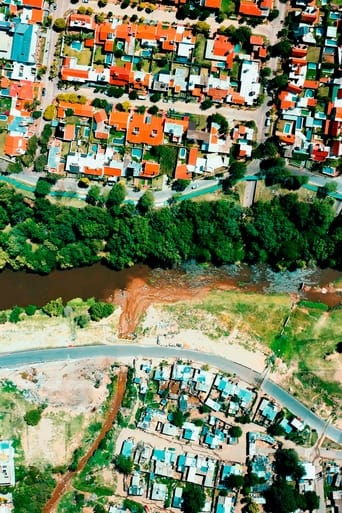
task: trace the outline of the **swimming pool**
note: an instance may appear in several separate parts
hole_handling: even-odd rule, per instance
[[[71,45],[71,48],[79,52],[82,50],[83,43],[80,41],[74,40],[76,41],[72,41],[70,47]]]
[[[121,61],[126,62],[131,62],[132,58],[132,57],[127,55],[123,55],[121,58]]]
[[[151,49],[143,49],[141,52],[141,56],[147,58],[151,57],[152,51]]]
[[[124,49],[124,43],[121,41],[117,41],[116,46],[118,47],[116,48],[123,51]]]
[[[87,125],[85,128],[84,126],[83,135],[86,138],[88,138],[90,134],[90,129]]]
[[[290,134],[292,129],[292,123],[286,123],[284,124],[284,128],[283,130],[285,134]]]
[[[307,66],[308,68],[308,69],[312,70],[316,70],[317,68],[317,64],[316,64],[312,62],[308,62]]]
[[[134,158],[141,159],[142,155],[142,149],[140,148],[132,148],[131,153],[132,157]]]
[[[7,449],[9,449],[10,445],[8,442],[4,441],[3,441],[1,442],[0,443],[0,447],[2,450]]]
[[[185,159],[187,154],[187,151],[185,147],[181,147],[179,151],[179,158],[181,159]]]
[[[305,89],[305,97],[313,98],[315,93],[314,92],[312,89]]]
[[[112,54],[106,54],[105,57],[105,64],[110,65],[112,62],[112,58],[113,58]]]
[[[0,120],[3,121],[7,121],[8,117],[8,116],[4,114],[0,114]]]

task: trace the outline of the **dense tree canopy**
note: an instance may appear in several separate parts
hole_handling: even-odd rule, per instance
[[[51,204],[46,198],[37,197],[34,206],[26,204],[23,197],[4,184],[0,184],[0,224],[7,229],[0,232],[0,267],[7,265],[16,270],[24,269],[47,274],[56,268],[65,269],[92,264],[101,260],[117,270],[138,263],[147,263],[153,266],[172,267],[190,259],[200,262],[211,262],[216,265],[228,264],[240,261],[251,263],[265,262],[277,269],[290,269],[309,264],[342,268],[342,236],[341,215],[335,219],[330,198],[315,199],[312,203],[300,202],[296,194],[292,193],[276,198],[269,202],[258,202],[251,209],[245,210],[231,200],[219,200],[215,202],[201,202],[181,201],[169,207],[155,209],[150,207],[142,213],[131,203],[122,203],[125,193],[120,184],[114,187],[106,200],[106,207],[89,205],[82,209]]]
[[[199,513],[203,508],[205,504],[205,494],[204,489],[200,486],[192,483],[188,483],[184,488],[182,498],[183,496],[182,510],[186,513]]]

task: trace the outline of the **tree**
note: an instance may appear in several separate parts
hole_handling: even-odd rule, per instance
[[[291,477],[296,480],[299,480],[303,476],[305,472],[303,466],[300,464],[298,454],[292,449],[278,449],[275,454],[274,463],[274,468],[277,475],[285,479],[287,477]]]
[[[131,473],[133,470],[134,465],[134,461],[129,457],[123,456],[125,455],[119,454],[115,459],[115,466],[118,471],[126,475]]]
[[[44,171],[47,164],[48,160],[46,155],[39,155],[35,161],[34,164],[34,169],[36,172],[40,172],[40,173]]]
[[[177,427],[182,427],[185,421],[185,416],[181,410],[180,409],[176,409],[173,413],[172,411],[172,424],[176,426]]]
[[[138,98],[138,94],[137,90],[134,89],[129,92],[129,99],[132,100],[136,100]]]
[[[25,308],[25,313],[29,316],[33,316],[35,313],[37,309],[38,308],[34,305],[27,305]]]
[[[53,25],[53,29],[57,32],[61,32],[65,30],[66,28],[66,22],[64,18],[57,18],[54,23]]]
[[[74,318],[75,325],[82,329],[84,329],[89,323],[89,316],[87,315],[79,315]]]
[[[298,504],[298,498],[299,494],[295,489],[284,481],[283,481],[273,483],[269,489],[265,491],[265,495],[266,503],[265,508],[267,512],[274,513],[292,513],[297,510]]]
[[[56,106],[52,105],[48,105],[50,106],[47,106],[43,114],[43,116],[44,120],[49,121],[53,120],[56,116],[57,114],[57,110]]]
[[[126,190],[125,185],[119,182],[113,185],[108,195],[106,202],[106,207],[111,210],[115,214],[117,214],[125,198],[126,194]]]
[[[204,508],[205,502],[205,498],[206,498],[204,490],[201,486],[191,483],[187,483],[183,491],[182,496],[183,500],[181,508],[184,513],[198,513]]]
[[[46,305],[42,307],[42,311],[46,314],[51,317],[58,317],[63,316],[64,308],[63,302],[62,298],[57,298],[57,299],[49,301]]]
[[[87,203],[91,205],[97,205],[100,199],[101,195],[101,191],[100,187],[95,185],[90,187],[87,193],[86,200]]]
[[[269,67],[263,67],[260,71],[260,73],[261,77],[265,78],[270,77],[272,73],[272,69]]]
[[[147,213],[153,207],[154,203],[154,196],[152,192],[153,191],[147,190],[139,199],[137,205],[137,209],[143,214]]]
[[[206,99],[202,102],[200,106],[201,110],[206,110],[212,107],[213,105],[213,101],[208,98]]]
[[[20,316],[23,311],[23,309],[17,306],[14,306],[10,313],[9,318],[9,320],[10,322],[15,324],[19,322],[20,320]]]
[[[96,321],[98,321],[109,316],[110,315],[114,312],[114,307],[112,304],[108,303],[100,302],[96,302],[89,308],[89,312],[91,320]]]
[[[224,483],[227,488],[232,489],[241,489],[244,485],[244,479],[243,475],[240,475],[232,474],[228,476],[225,479]]]
[[[40,111],[35,111],[33,112],[32,113],[32,118],[36,120],[37,119],[38,119],[42,116],[42,112]]]
[[[154,103],[156,103],[160,101],[161,99],[161,93],[157,92],[156,92],[150,95],[150,101]]]
[[[27,411],[24,416],[24,419],[28,426],[35,426],[40,422],[41,416],[41,410],[39,409],[34,409]]]
[[[179,192],[183,191],[190,185],[191,181],[192,180],[178,179],[174,181],[172,185],[172,190],[174,190]]]
[[[215,123],[219,125],[219,132],[224,135],[228,134],[229,126],[227,119],[225,117],[218,113],[214,113],[213,115],[209,116],[208,121],[209,124]]]
[[[275,90],[279,89],[283,89],[286,87],[289,80],[289,76],[284,73],[285,74],[278,75],[272,79],[271,84],[272,89],[276,89]]]
[[[101,8],[105,7],[107,5],[108,1],[109,0],[98,0],[98,7]]]
[[[292,48],[292,44],[289,40],[285,39],[280,41],[271,47],[271,55],[274,57],[280,57],[285,59],[289,57],[291,54]]]
[[[231,437],[236,438],[240,438],[242,436],[243,432],[240,426],[232,426],[229,430],[228,432]]]
[[[318,495],[313,491],[306,491],[304,494],[305,508],[311,513],[315,510],[318,510],[319,508],[320,503],[320,499]]]
[[[194,34],[202,34],[206,37],[209,37],[210,31],[210,25],[204,21],[199,21],[194,25],[193,26],[193,30]]]
[[[38,198],[43,198],[49,193],[51,188],[51,184],[46,180],[41,178],[39,178],[36,185],[35,193],[35,197]]]
[[[157,106],[155,105],[153,105],[148,108],[148,113],[152,115],[154,115],[158,114],[159,110]]]

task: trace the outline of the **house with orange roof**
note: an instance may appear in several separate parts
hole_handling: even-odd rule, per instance
[[[73,115],[88,118],[93,118],[94,108],[89,104],[85,104],[85,105],[77,103],[72,103],[64,101],[59,101],[57,109],[57,117],[64,118],[66,110],[71,110],[73,113]]]
[[[220,126],[216,123],[211,123],[209,131],[209,137],[208,142],[204,141],[201,146],[201,150],[207,153],[212,153],[229,154],[231,144],[229,139],[227,136],[220,134]]]
[[[146,113],[142,114],[135,112],[130,117],[128,126],[127,137],[127,142],[134,144],[146,144],[154,146],[163,144],[164,138],[163,128],[164,122],[163,118]]]
[[[204,4],[203,4],[205,8],[210,9],[219,9],[221,8],[222,0],[204,0]]]
[[[13,157],[19,156],[25,154],[27,147],[27,139],[20,135],[15,135],[7,134],[5,141],[4,148],[4,154]]]
[[[64,127],[63,139],[66,141],[74,141],[75,139],[75,125],[73,124],[66,124]]]
[[[128,127],[128,122],[130,117],[130,113],[125,111],[123,112],[118,111],[113,108],[113,109],[110,114],[109,121],[109,125],[115,129],[119,131],[126,131]]]
[[[242,0],[240,3],[239,10],[239,14],[245,16],[261,17],[264,16],[264,15],[261,10],[255,2],[247,0]]]
[[[184,180],[191,180],[192,176],[192,174],[188,171],[187,166],[188,165],[182,164],[177,164],[174,177],[175,179]]]
[[[160,173],[160,164],[156,162],[152,161],[143,161],[142,164],[142,168],[139,177],[144,178],[153,178],[157,177]]]
[[[21,0],[21,4],[23,7],[27,7],[35,9],[43,9],[44,0]]]
[[[232,68],[235,55],[234,48],[236,47],[232,43],[229,37],[221,34],[217,34],[214,39],[207,39],[206,46],[205,54],[205,58],[212,61],[219,61],[225,63],[228,70]]]
[[[118,86],[125,86],[129,84],[130,76],[130,63],[128,63],[128,66],[122,67],[124,68],[117,66],[111,66],[110,69],[110,78],[109,82],[111,85]]]
[[[74,13],[69,16],[68,20],[68,24],[69,28],[73,29],[88,30],[95,30],[95,26],[96,26],[94,18],[92,16],[85,14]]]
[[[308,6],[302,11],[301,16],[301,22],[304,23],[312,25],[318,23],[320,18],[320,11],[318,7],[314,5],[309,5],[311,6]]]

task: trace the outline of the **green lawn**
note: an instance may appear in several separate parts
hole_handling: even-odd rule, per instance
[[[91,64],[92,51],[88,48],[83,48],[80,52],[72,48],[68,45],[64,45],[64,55],[70,57],[75,57],[77,60],[77,64],[81,65],[85,65],[87,66]]]
[[[94,63],[97,64],[104,64],[105,60],[105,55],[103,51],[103,47],[101,46],[96,46],[94,57]]]
[[[5,131],[0,133],[0,154],[3,155],[4,155],[4,150],[5,140],[7,135],[7,131],[6,133]]]
[[[198,114],[190,114],[190,120],[195,123],[196,123],[196,129],[198,130],[202,130],[206,128],[207,124],[207,116]]]
[[[307,55],[307,61],[310,62],[318,63],[320,60],[321,47],[313,47],[309,46],[308,48]]]
[[[2,114],[10,110],[11,104],[11,100],[10,98],[2,97],[0,99],[0,114]]]

